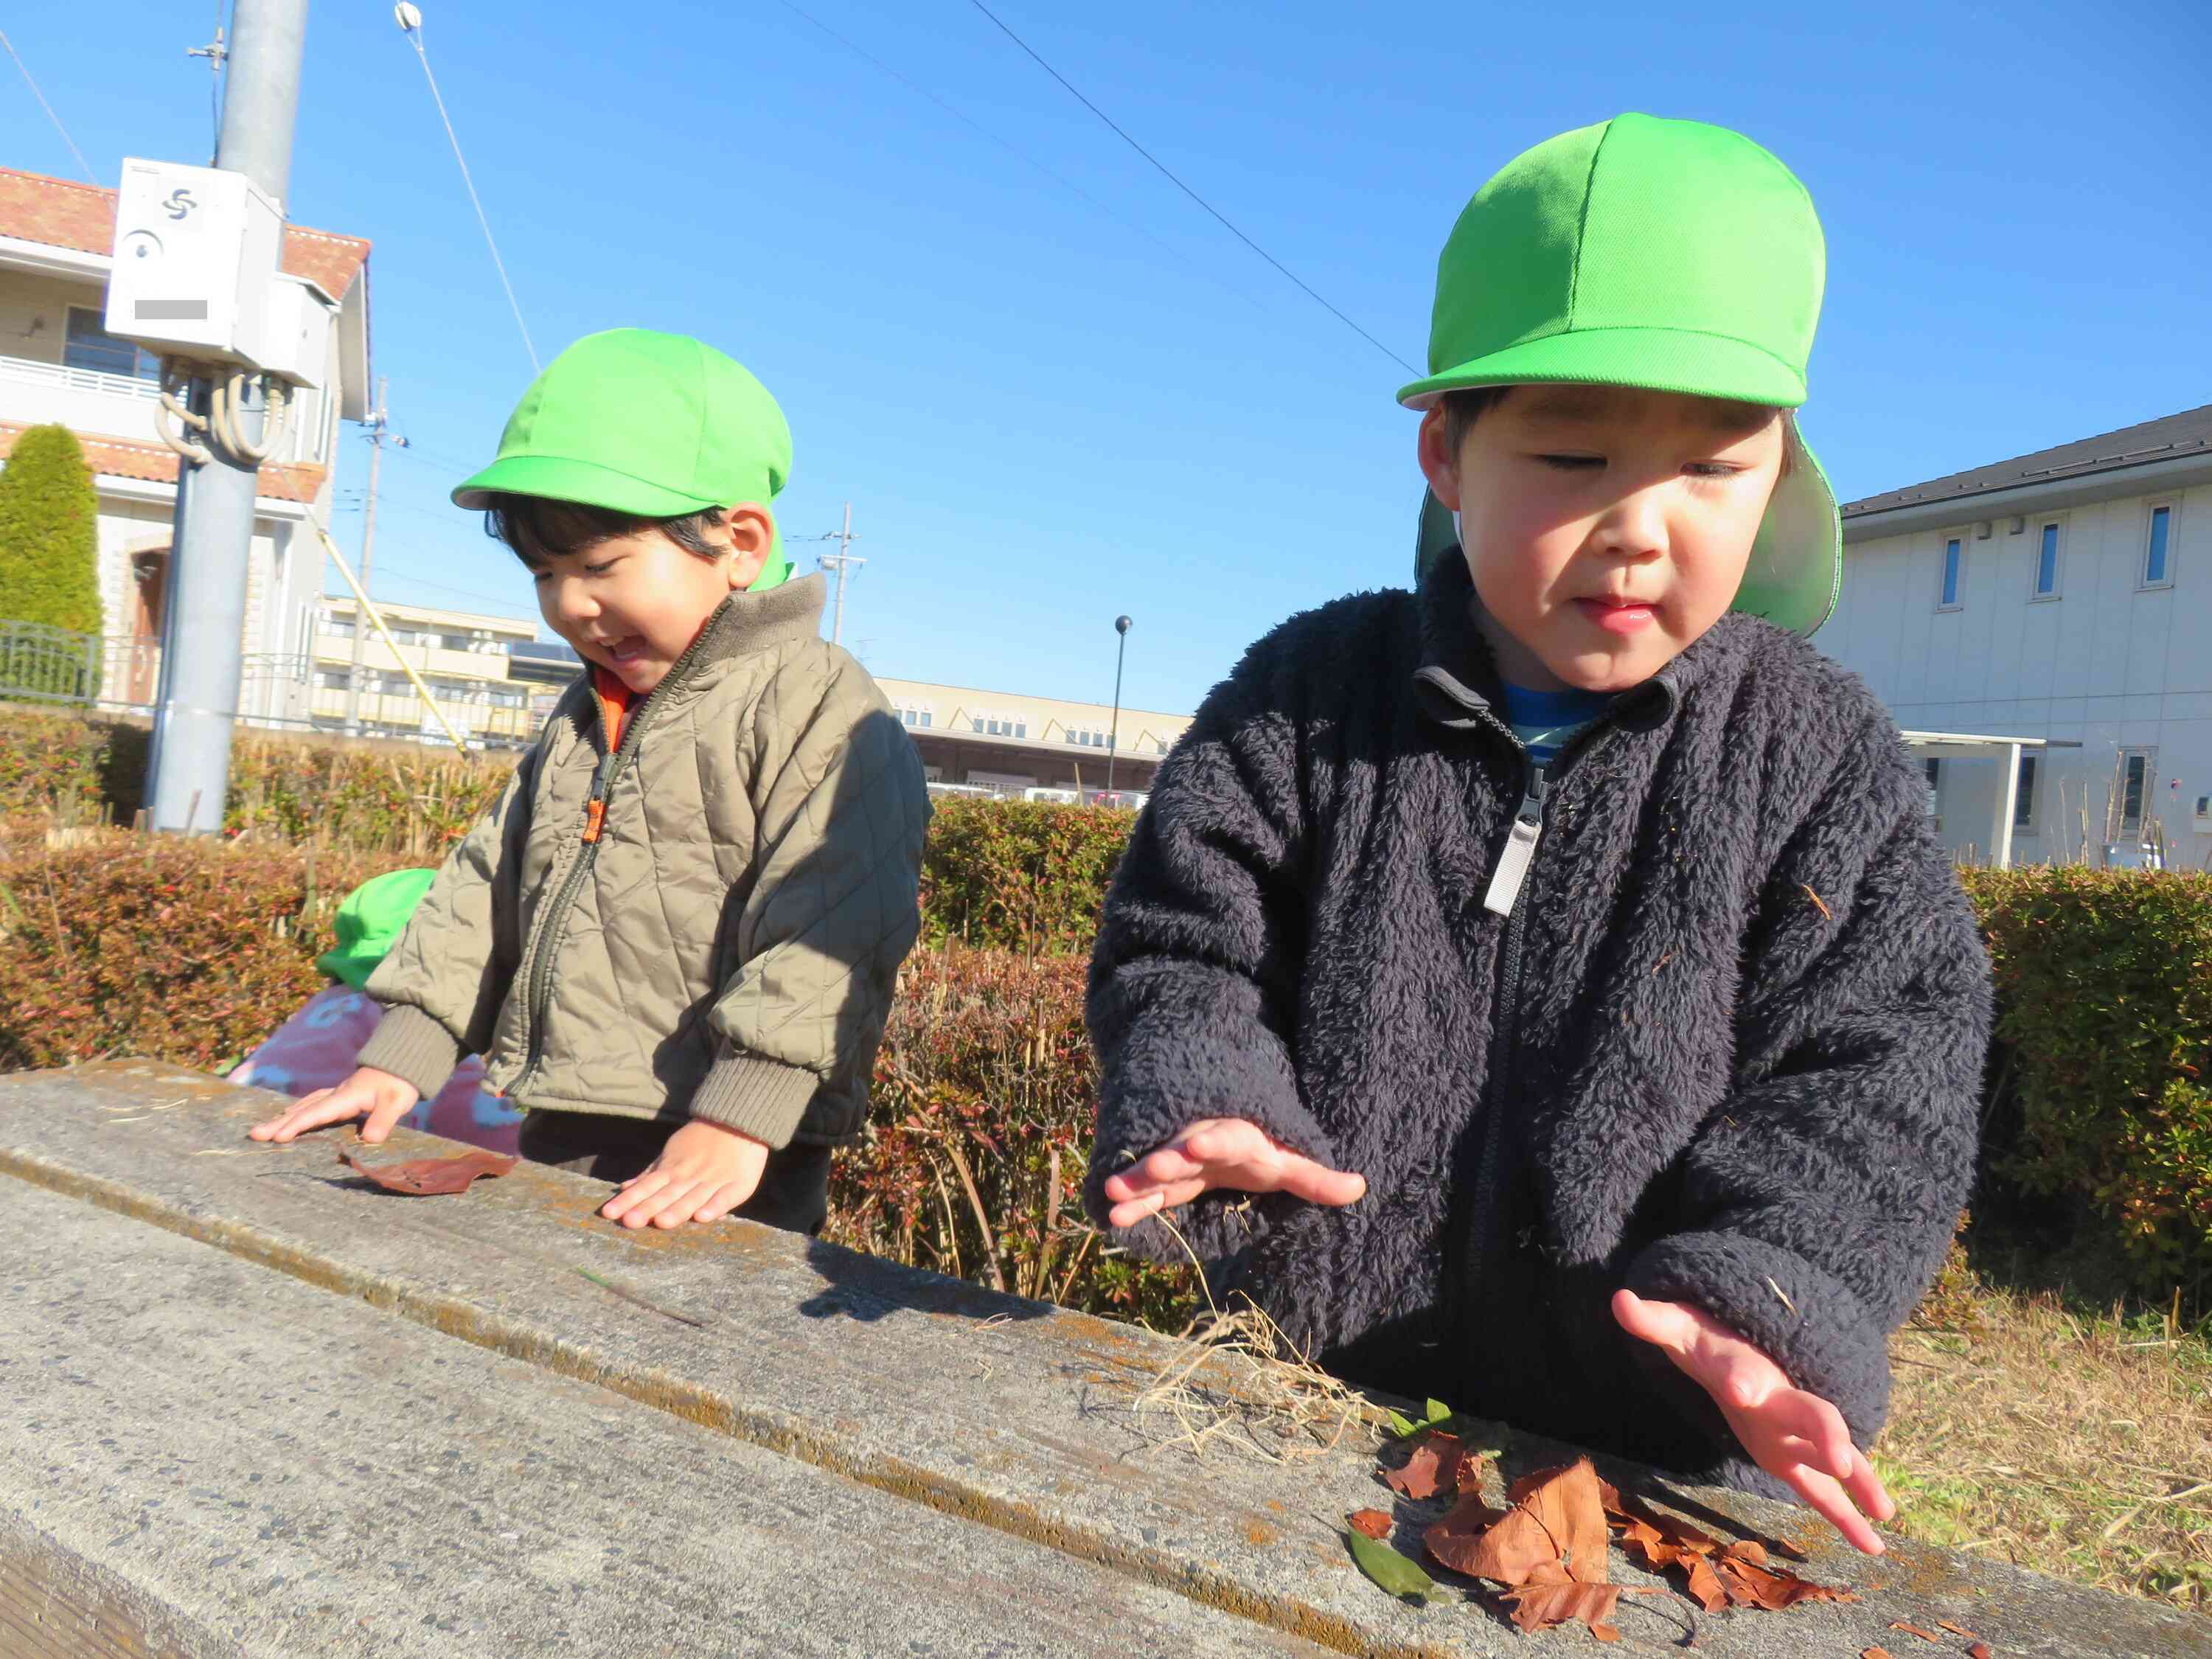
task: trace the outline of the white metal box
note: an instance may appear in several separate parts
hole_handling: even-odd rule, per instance
[[[329,365],[331,333],[337,308],[308,280],[279,271],[275,274],[264,311],[263,338],[254,356],[258,366],[268,374],[297,386],[318,389],[324,385]]]
[[[283,218],[277,204],[239,173],[128,157],[123,163],[105,323],[106,331],[166,355],[258,367],[270,295],[281,251]]]

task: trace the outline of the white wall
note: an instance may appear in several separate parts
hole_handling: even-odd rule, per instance
[[[2014,514],[1994,519],[1987,540],[1972,517],[1948,526],[1848,544],[1840,606],[1814,644],[1865,678],[1905,728],[2078,740],[2081,749],[2051,750],[2039,766],[2031,827],[2015,831],[2014,861],[2040,862],[2078,849],[2085,801],[2092,842],[2100,838],[2119,750],[2137,746],[2154,750],[2150,811],[2161,820],[2175,862],[2202,868],[2212,853],[2212,836],[2191,829],[2193,798],[2212,793],[2212,487],[2154,495],[2137,495],[2046,514],[2026,513],[2022,531],[2012,534]],[[1996,769],[1992,763],[1946,762],[1939,808],[1948,843],[1987,849]],[[2170,586],[2147,588],[2142,580],[2151,505],[2172,503],[2166,557]],[[2061,524],[2057,597],[2033,598],[2042,523]],[[1945,543],[1961,536],[1965,558],[1957,609],[1938,609]]]

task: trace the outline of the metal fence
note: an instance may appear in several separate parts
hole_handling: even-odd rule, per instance
[[[111,713],[151,714],[159,696],[161,651],[160,641],[148,636],[88,635],[44,624],[0,619],[0,698]],[[313,722],[307,715],[307,691],[313,670],[312,659],[300,654],[260,653],[243,655],[236,716],[243,724],[271,728],[312,728]]]

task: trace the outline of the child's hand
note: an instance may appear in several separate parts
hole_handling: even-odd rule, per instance
[[[720,1218],[750,1198],[758,1186],[770,1149],[763,1142],[708,1121],[694,1120],[672,1133],[658,1158],[641,1173],[625,1182],[599,1213],[635,1230],[650,1224],[670,1230],[690,1221],[711,1222]]]
[[[1897,1510],[1868,1460],[1854,1445],[1842,1415],[1830,1401],[1792,1386],[1781,1369],[1762,1351],[1729,1331],[1701,1310],[1680,1303],[1644,1300],[1624,1288],[1613,1299],[1613,1316],[1630,1335],[1653,1343],[1715,1399],[1745,1450],[1760,1468],[1785,1482],[1859,1550],[1874,1556],[1884,1553],[1884,1545],[1860,1510],[1886,1522]]]
[[[1238,1119],[1209,1119],[1191,1123],[1167,1143],[1106,1180],[1103,1191],[1114,1203],[1108,1218],[1111,1225],[1121,1229],[1192,1200],[1207,1189],[1224,1188],[1256,1193],[1283,1191],[1316,1203],[1340,1206],[1355,1202],[1366,1193],[1364,1176],[1337,1171],[1283,1146],[1253,1123]]]
[[[298,1099],[287,1111],[249,1128],[250,1138],[287,1144],[303,1133],[368,1115],[359,1132],[362,1141],[373,1144],[384,1141],[395,1124],[417,1104],[421,1097],[415,1087],[395,1076],[374,1067],[359,1067],[337,1086],[317,1091]]]

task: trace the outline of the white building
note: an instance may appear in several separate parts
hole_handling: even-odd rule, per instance
[[[1188,715],[878,677],[877,681],[917,745],[933,789],[1003,795],[1028,795],[1070,800],[1096,798],[1110,782],[1117,797],[1146,796],[1158,765],[1193,721]]]
[[[147,352],[104,332],[105,295],[112,243],[114,191],[0,167],[0,459],[27,427],[58,422],[76,432],[92,470],[99,501],[98,540],[107,676],[103,702],[149,705],[154,696],[179,459],[155,436],[159,364]],[[369,384],[368,241],[288,224],[283,242],[282,269],[307,281],[339,307],[323,390],[301,392],[277,454],[260,469],[243,642],[246,661],[240,712],[250,718],[306,719],[324,553],[314,527],[329,524],[339,419],[366,419]]]
[[[2021,754],[2011,848],[2014,862],[2139,860],[2143,841],[2162,842],[2169,866],[2202,869],[2212,857],[2212,404],[1858,501],[1844,507],[1845,571],[1839,610],[1816,637],[1819,647],[1862,675],[1906,730],[2044,738],[2052,746]],[[1948,844],[1986,860],[2004,769],[1988,761],[1948,757],[1930,762],[1934,805]]]

